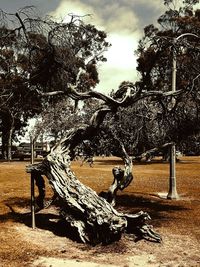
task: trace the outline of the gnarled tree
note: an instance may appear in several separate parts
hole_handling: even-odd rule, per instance
[[[142,98],[156,96],[161,98],[181,93],[179,92],[172,92],[164,93],[156,91],[135,91],[131,93],[129,87],[126,88],[127,94],[122,100],[117,100],[94,91],[82,93],[78,93],[75,86],[68,86],[65,91],[68,96],[75,100],[81,100],[95,98],[102,100],[103,104],[92,116],[89,123],[85,125],[71,129],[61,141],[57,145],[52,148],[50,154],[41,163],[34,165],[30,165],[27,170],[34,176],[36,180],[41,179],[44,174],[48,179],[54,191],[55,195],[60,201],[61,215],[67,223],[66,231],[70,231],[70,227],[74,229],[79,237],[84,242],[88,242],[93,244],[100,243],[108,243],[119,239],[121,235],[124,231],[130,232],[142,237],[156,241],[161,241],[160,236],[153,231],[152,227],[147,224],[149,218],[148,214],[142,212],[132,215],[119,213],[103,198],[99,196],[92,190],[79,182],[75,175],[70,168],[70,161],[74,156],[76,146],[83,140],[88,140],[97,134],[100,126],[105,116],[109,112],[115,112],[120,107],[132,105]],[[127,185],[132,179],[132,161],[122,145],[123,156],[125,164],[125,168],[122,175],[118,176],[119,170],[114,170],[114,175],[118,182],[117,187],[120,189]],[[112,189],[110,189],[111,201],[113,201],[114,194]],[[43,206],[43,199],[44,195],[40,196],[41,209]],[[61,92],[54,92],[55,95]],[[47,96],[52,93],[46,93]]]
[[[35,19],[25,18],[23,21],[18,13],[16,15],[20,25],[19,29],[23,36],[23,39],[28,48],[30,64],[30,72],[26,80],[33,93],[37,92],[42,96],[67,96],[76,101],[94,98],[101,100],[103,104],[92,116],[89,123],[71,129],[61,141],[53,147],[47,157],[39,164],[29,166],[28,170],[35,179],[39,188],[39,199],[40,209],[44,204],[44,186],[42,174],[46,176],[54,191],[55,197],[59,198],[60,208],[61,215],[68,225],[66,231],[74,230],[82,241],[94,244],[99,243],[108,243],[120,238],[121,234],[125,231],[134,233],[139,236],[157,241],[161,240],[160,236],[154,232],[147,222],[149,218],[148,214],[142,212],[133,215],[123,214],[118,212],[103,198],[98,196],[94,191],[80,183],[70,168],[70,161],[74,156],[76,146],[84,140],[88,140],[97,134],[100,126],[108,112],[114,113],[121,107],[127,107],[136,103],[140,100],[146,98],[153,99],[158,101],[169,96],[175,96],[180,94],[180,91],[172,92],[151,91],[141,88],[137,90],[130,83],[125,86],[122,95],[118,90],[118,100],[90,90],[98,81],[98,77],[96,69],[96,62],[105,60],[101,54],[108,45],[104,40],[106,36],[103,32],[96,30],[92,25],[84,25],[78,18],[72,18],[71,22],[67,24],[56,24],[51,21],[42,21],[36,18]],[[108,200],[113,202],[115,195],[117,189],[121,189],[128,185],[133,178],[132,173],[132,161],[120,143],[125,164],[124,170],[118,169],[114,169],[114,184],[110,187]],[[42,29],[46,33],[40,35]],[[55,88],[58,91],[51,91]],[[36,32],[32,29],[38,29]],[[41,29],[41,25],[45,26]],[[31,29],[29,33],[27,29]]]

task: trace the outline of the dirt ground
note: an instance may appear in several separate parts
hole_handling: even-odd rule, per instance
[[[177,164],[177,188],[180,198],[179,200],[168,200],[164,198],[168,190],[169,164],[156,161],[149,163],[136,163],[133,171],[134,179],[128,188],[118,194],[116,209],[127,213],[135,213],[141,210],[148,212],[152,219],[151,223],[156,231],[160,233],[163,239],[162,244],[154,243],[143,240],[135,242],[133,237],[124,235],[120,241],[106,246],[99,245],[94,247],[76,242],[67,237],[66,229],[60,224],[58,214],[53,206],[36,214],[36,229],[31,229],[30,202],[30,175],[25,172],[25,167],[30,162],[0,162],[0,267],[7,267],[46,266],[57,267],[71,266],[78,267],[118,266],[129,267],[133,266],[150,267],[156,267],[160,266],[171,267],[195,267],[200,266],[200,175],[200,157],[183,157]],[[72,164],[73,169],[81,181],[98,192],[106,191],[112,181],[111,171],[114,166],[123,164],[118,158],[95,158],[93,169],[86,164],[81,167],[78,161]],[[52,193],[47,182],[47,195],[49,198]]]

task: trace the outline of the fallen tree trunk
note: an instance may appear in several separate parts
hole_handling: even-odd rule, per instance
[[[72,131],[56,146],[52,149],[50,154],[44,159],[42,163],[31,165],[26,168],[28,172],[34,173],[35,178],[40,179],[44,175],[48,178],[49,182],[53,189],[56,197],[59,198],[60,212],[61,216],[67,222],[67,227],[66,231],[74,231],[83,243],[97,244],[100,243],[106,244],[120,239],[121,235],[126,231],[133,233],[137,236],[160,242],[161,240],[160,236],[153,231],[151,226],[147,226],[147,222],[150,218],[147,213],[141,212],[133,215],[123,214],[118,212],[103,198],[99,196],[91,189],[80,182],[70,168],[71,161],[70,160],[73,149],[80,140],[93,135],[95,132],[96,128],[91,126],[84,126]],[[41,198],[44,199],[44,189],[38,191],[41,192],[39,202],[42,209]],[[44,183],[37,181],[37,185],[44,187]]]
[[[75,233],[80,240],[85,243],[96,244],[100,243],[107,244],[119,239],[124,232],[135,234],[139,238],[143,238],[158,242],[161,242],[161,237],[153,231],[152,226],[147,224],[150,218],[148,214],[142,211],[133,215],[120,213],[105,199],[97,195],[95,191],[81,183],[70,169],[71,160],[75,155],[75,147],[84,140],[89,140],[97,134],[100,125],[108,112],[115,112],[118,107],[124,104],[129,105],[133,100],[130,101],[128,94],[122,101],[117,101],[111,98],[96,92],[83,93],[79,93],[70,87],[68,94],[73,100],[87,99],[93,97],[103,100],[105,104],[103,105],[93,114],[89,125],[84,125],[71,130],[51,151],[43,161],[44,162],[34,165],[27,166],[27,172],[31,173],[36,178],[39,189],[39,201],[40,209],[45,206],[44,201],[45,194],[44,183],[42,175],[46,176],[54,192],[54,199],[59,198],[60,214],[67,224],[66,231]],[[133,178],[132,173],[132,161],[127,154],[122,143],[120,143],[122,148],[125,163],[125,167],[123,171],[123,176],[117,177],[117,172],[113,171],[114,177],[117,181],[117,190],[125,188],[130,183]],[[114,187],[109,189],[111,197],[111,202],[115,199],[116,191]],[[139,96],[135,94],[135,102]]]

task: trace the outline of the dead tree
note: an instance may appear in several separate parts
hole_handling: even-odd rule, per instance
[[[116,202],[116,198],[117,192],[118,190],[122,191],[124,189],[130,184],[133,179],[132,168],[132,157],[129,157],[129,156],[126,151],[123,144],[119,139],[115,137],[117,140],[122,150],[122,156],[124,163],[124,169],[118,166],[115,166],[112,171],[114,179],[113,182],[109,188],[107,194],[103,194],[107,201],[113,206],[115,206]],[[99,194],[102,195],[102,193]]]
[[[73,130],[55,147],[52,150],[43,162],[35,165],[29,166],[28,171],[33,173],[39,177],[44,174],[48,179],[53,189],[55,194],[59,199],[60,207],[61,209],[60,214],[66,221],[68,225],[68,229],[65,230],[70,232],[70,228],[74,228],[76,231],[80,239],[84,242],[88,242],[92,244],[102,243],[106,244],[119,239],[122,233],[127,229],[138,235],[158,241],[160,241],[160,236],[153,232],[153,230],[145,223],[149,218],[148,214],[141,212],[135,215],[131,215],[119,213],[103,198],[98,196],[94,191],[82,184],[80,182],[70,168],[70,153],[75,145],[81,138],[85,138],[87,135],[91,136],[96,129],[90,125]],[[44,190],[42,192],[44,195]]]
[[[152,95],[162,96],[170,95],[170,93],[153,92],[139,92],[139,94],[127,95],[123,100],[119,101],[97,92],[92,91],[85,93],[78,93],[72,86],[66,91],[68,96],[76,100],[87,99],[93,97],[103,100],[105,104],[93,114],[89,124],[72,129],[66,135],[57,145],[53,147],[43,162],[35,165],[30,165],[27,169],[28,172],[34,173],[34,177],[44,175],[47,177],[56,197],[59,198],[60,212],[62,218],[66,221],[67,225],[66,231],[75,230],[81,241],[93,244],[103,243],[106,244],[120,239],[121,235],[125,232],[134,233],[136,236],[160,242],[161,238],[147,223],[150,218],[148,214],[142,211],[133,215],[120,213],[116,210],[103,198],[99,196],[91,189],[80,182],[70,168],[70,159],[74,157],[75,147],[84,140],[90,140],[99,131],[99,126],[108,112],[115,112],[119,106],[127,106],[135,102],[143,97],[148,97]],[[127,185],[132,179],[132,162],[124,150],[125,169],[123,174],[124,180],[120,176],[118,187]],[[42,199],[44,199],[44,188],[42,191]],[[117,179],[117,173],[115,169],[114,175]],[[114,195],[112,189],[110,189],[111,195]],[[40,195],[40,204],[42,209],[41,199]],[[39,184],[43,185],[43,183],[36,182]],[[54,96],[57,93],[53,92]]]

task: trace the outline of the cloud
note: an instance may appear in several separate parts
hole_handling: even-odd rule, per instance
[[[91,17],[85,17],[83,21],[89,22],[94,24],[98,27],[102,28],[108,32],[117,31],[115,32],[124,31],[132,31],[137,29],[138,19],[133,10],[129,10],[129,6],[121,6],[120,2],[116,1],[113,3],[104,0],[100,1],[96,0],[91,1],[87,0],[73,0],[75,1],[67,0],[62,0],[58,6],[51,14],[52,15],[58,18],[71,19],[67,17],[70,12],[76,15],[84,16],[90,13]]]
[[[66,0],[62,0],[60,4],[52,14],[57,17],[67,18],[67,13],[73,13],[79,15],[91,14],[91,18],[84,18],[84,21],[92,23],[98,28],[105,30],[108,34],[108,40],[112,45],[105,54],[107,58],[107,62],[102,64],[99,69],[100,84],[96,88],[102,91],[112,89],[112,88],[116,89],[123,80],[134,80],[135,76],[136,63],[136,59],[134,55],[134,50],[136,49],[140,34],[138,30],[138,19],[133,9],[131,9],[126,5],[121,5],[121,1],[110,1],[100,0],[102,1],[78,0],[70,1]]]
[[[87,14],[91,14],[91,17],[84,17],[84,22],[94,24],[97,28],[102,29],[108,33],[108,40],[112,45],[105,54],[107,58],[107,62],[102,64],[99,69],[100,84],[97,87],[98,90],[108,90],[113,88],[117,89],[120,83],[125,80],[135,81],[137,77],[136,68],[136,59],[134,52],[137,48],[138,41],[142,37],[143,27],[150,23],[154,23],[155,19],[159,17],[158,12],[163,9],[162,0],[154,0],[150,1],[142,0],[135,0],[133,1],[127,0],[74,0],[62,0],[56,9],[51,14],[59,18],[67,19],[68,18],[67,14],[72,13],[83,16]]]
[[[105,53],[106,56],[108,61],[108,65],[111,65],[116,67],[120,62],[119,67],[119,68],[124,69],[131,69],[129,68],[135,67],[135,62],[133,62],[133,53],[137,46],[137,43],[135,39],[136,36],[132,35],[119,35],[115,33],[111,33],[108,39],[113,44],[109,51]]]
[[[70,18],[69,14],[72,14],[80,16],[85,16],[84,18],[85,23],[90,22],[93,20],[95,21],[95,25],[98,24],[96,25],[102,26],[103,24],[103,22],[99,16],[97,16],[93,7],[94,6],[88,5],[85,3],[85,1],[80,1],[76,0],[70,1],[72,0],[62,0],[56,9],[49,14],[59,19],[63,19],[66,21],[70,20]],[[91,15],[91,18],[90,16],[86,16],[87,15]]]
[[[131,32],[136,30],[137,28],[138,23],[138,19],[134,11],[134,9],[129,9],[129,6],[121,6],[120,2],[115,1],[112,5],[108,2],[107,1],[105,5],[103,11],[98,11],[98,13],[102,18],[104,22],[105,29],[109,32]]]
[[[137,40],[136,36],[132,35],[119,35],[115,33],[111,33],[108,39],[112,43],[112,47],[104,54],[107,58],[107,62],[99,68],[99,72],[100,82],[96,89],[102,91],[108,91],[112,89],[117,89],[122,81],[132,81],[136,80],[137,74],[135,70],[137,65],[136,62],[136,58],[133,51],[137,48]]]

